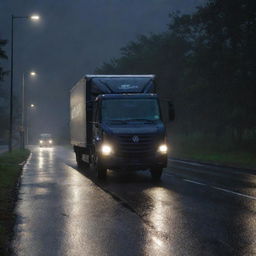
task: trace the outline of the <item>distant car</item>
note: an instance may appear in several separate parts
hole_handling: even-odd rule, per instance
[[[52,135],[48,133],[42,133],[44,134],[40,134],[39,142],[39,146],[42,147],[50,147],[54,144],[53,143]]]

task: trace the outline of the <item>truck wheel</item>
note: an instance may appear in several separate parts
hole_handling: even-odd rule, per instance
[[[155,181],[160,181],[161,179],[161,177],[163,170],[162,168],[151,168],[150,170],[152,179]]]
[[[97,170],[97,175],[98,179],[105,180],[106,179],[107,169],[106,169],[102,167],[98,167]]]
[[[107,169],[100,163],[98,156],[96,156],[95,162],[94,167],[95,165],[95,169],[97,172],[97,178],[103,180],[107,179],[106,178],[107,173]]]
[[[76,158],[77,166],[80,167],[83,165],[82,156],[83,155],[79,152],[77,151],[75,152]]]

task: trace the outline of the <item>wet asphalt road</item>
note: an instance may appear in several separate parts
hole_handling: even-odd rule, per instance
[[[35,147],[24,169],[18,204],[16,209],[17,219],[13,248],[16,255],[124,255],[256,255],[256,172],[213,167],[200,165],[196,163],[190,164],[178,161],[170,161],[169,166],[165,171],[161,182],[155,184],[151,180],[148,172],[129,173],[120,173],[109,171],[107,182],[98,182],[93,171],[87,168],[77,169],[73,152],[70,148],[58,147],[51,149],[40,149]]]

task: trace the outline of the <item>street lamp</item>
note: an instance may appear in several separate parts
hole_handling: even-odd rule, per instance
[[[29,145],[29,133],[30,135],[29,130],[28,117],[27,115],[27,119],[26,132],[26,144]],[[32,103],[28,105],[27,108],[34,112],[36,109],[36,105],[33,103]]]
[[[34,21],[38,21],[40,18],[40,16],[38,15],[31,15],[29,18]]]
[[[41,18],[37,15],[25,16],[16,16],[12,15],[11,18],[11,72],[10,91],[10,106],[9,125],[9,143],[8,141],[9,152],[13,151],[12,150],[12,146],[13,128],[13,56],[14,32],[14,20],[17,19],[29,19],[33,21],[37,21]]]
[[[21,128],[20,132],[21,136],[21,148],[24,149],[25,147],[25,135],[24,137],[25,131],[25,124],[24,126],[25,120],[25,75],[29,73],[23,72],[22,81],[22,111],[21,124]],[[32,71],[28,74],[32,77],[35,77],[37,75],[36,72]],[[34,104],[29,105],[32,107],[34,107]]]

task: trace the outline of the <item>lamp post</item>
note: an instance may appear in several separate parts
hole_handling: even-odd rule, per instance
[[[27,146],[29,143],[29,127],[28,122],[28,118],[27,116],[27,120],[26,133],[26,138],[27,136],[26,141]],[[33,103],[31,103],[28,107],[28,109],[35,111],[33,110],[36,109],[36,105]]]
[[[40,18],[41,17],[37,15],[25,16],[16,16],[12,15],[11,18],[11,72],[10,91],[10,106],[9,125],[9,135],[8,148],[10,153],[12,150],[12,146],[13,128],[13,54],[14,36],[14,20],[17,19],[30,19],[33,21],[38,21]]]
[[[25,116],[25,75],[28,73],[24,72],[23,71],[22,80],[22,109],[21,126],[21,132],[20,130],[21,138],[21,148],[24,149],[25,147]],[[36,72],[32,71],[28,74],[32,77],[35,77],[37,75]],[[31,107],[34,106],[34,104],[31,104]]]

